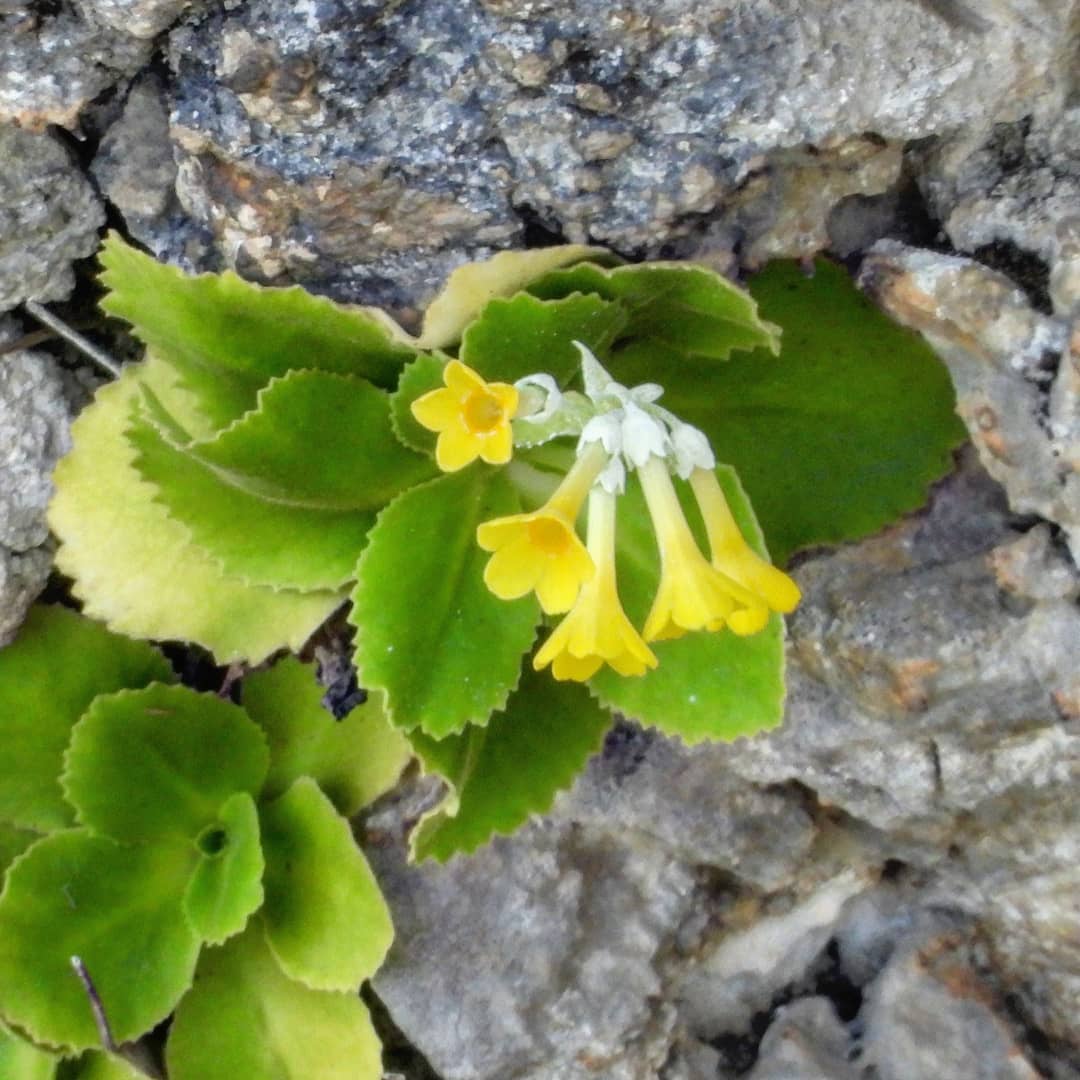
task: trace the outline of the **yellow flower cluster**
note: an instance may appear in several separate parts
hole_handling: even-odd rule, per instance
[[[625,614],[617,591],[615,553],[616,497],[609,484],[598,482],[613,457],[601,439],[583,440],[574,465],[543,506],[532,512],[502,517],[479,525],[477,543],[490,554],[483,581],[496,596],[509,600],[535,592],[545,614],[565,616],[533,657],[536,670],[550,666],[555,679],[585,681],[606,664],[625,677],[641,675],[659,663],[648,642],[677,638],[688,631],[729,629],[737,635],[752,635],[765,628],[771,612],[789,613],[801,598],[795,582],[752,550],[738,528],[713,468],[697,466],[688,469],[689,482],[705,525],[710,553],[708,560],[700,550],[681,507],[667,461],[654,451],[646,451],[634,465],[640,478],[660,554],[660,583],[640,634]],[[511,421],[518,402],[515,387],[488,383],[459,361],[450,361],[445,372],[446,387],[419,398],[411,407],[419,423],[439,433],[436,460],[444,472],[459,469],[478,457],[495,465],[509,461],[512,451]],[[577,535],[576,522],[587,501],[587,545]],[[632,405],[627,410],[640,425],[643,412]]]

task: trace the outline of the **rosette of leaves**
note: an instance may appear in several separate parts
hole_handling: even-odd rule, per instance
[[[409,750],[371,701],[338,723],[320,706],[320,691],[307,667],[291,658],[246,679],[242,706],[176,684],[170,666],[152,646],[119,636],[63,608],[35,608],[18,640],[0,653],[0,853],[4,880],[0,916],[0,1074],[18,1080],[41,1077],[118,1078],[140,1075],[132,1064],[137,1055],[105,1052],[89,989],[71,967],[76,956],[89,979],[116,1047],[133,1042],[174,1013],[165,1054],[170,1079],[381,1077],[380,1045],[356,990],[380,965],[392,937],[389,913],[346,819],[396,782]]]
[[[666,406],[707,434],[721,462],[717,476],[746,539],[781,564],[797,549],[866,535],[922,503],[962,436],[946,371],[918,339],[892,325],[854,290],[844,271],[822,262],[812,278],[787,263],[768,269],[744,292],[705,267],[668,263],[621,265],[601,250],[569,246],[503,255],[455,271],[414,338],[379,312],[343,306],[296,289],[261,289],[230,274],[186,277],[111,238],[102,255],[107,312],[126,319],[146,346],[146,358],[103,389],[73,427],[74,450],[58,467],[50,520],[61,541],[58,560],[89,613],[128,635],[198,641],[223,661],[258,660],[278,647],[296,648],[330,612],[350,599],[360,684],[382,695],[390,722],[406,734],[425,767],[447,780],[447,800],[414,834],[414,852],[444,858],[548,808],[605,736],[613,709],[691,742],[749,735],[778,723],[783,705],[783,643],[780,617],[754,637],[698,633],[656,644],[657,669],[635,679],[602,670],[583,687],[532,674],[529,660],[542,622],[535,600],[499,601],[484,587],[475,527],[484,520],[537,507],[566,468],[574,444],[558,439],[516,449],[512,468],[474,464],[458,473],[439,475],[432,459],[433,436],[412,419],[410,403],[439,384],[447,357],[457,357],[489,381],[508,383],[540,371],[574,388],[581,341],[622,384],[661,383]],[[619,499],[618,574],[623,605],[636,623],[647,610],[657,581],[658,556],[639,489]]]

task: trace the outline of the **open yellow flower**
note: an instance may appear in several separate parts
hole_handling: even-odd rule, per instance
[[[427,429],[438,433],[435,462],[444,473],[457,471],[479,458],[490,464],[501,465],[510,461],[513,448],[511,421],[518,407],[518,389],[505,383],[488,383],[476,372],[458,360],[450,360],[443,370],[445,387],[428,392],[411,403],[411,411],[418,422]]]
[[[703,517],[709,542],[712,566],[761,598],[771,610],[786,614],[795,609],[801,597],[800,590],[792,579],[753,551],[746,542],[732,514],[715,473],[711,470],[697,468],[690,474],[690,482]]]
[[[622,676],[638,676],[657,665],[657,659],[627,618],[618,598],[615,569],[616,496],[595,486],[589,497],[587,534],[588,550],[597,571],[581,588],[576,603],[534,657],[533,666],[538,671],[550,664],[556,680],[587,681],[605,662]]]
[[[688,631],[703,629],[717,630],[726,625],[736,634],[747,635],[760,631],[767,623],[769,611],[766,603],[732,578],[709,564],[699,550],[684,515],[666,465],[659,457],[654,456],[638,469],[661,555],[661,580],[642,633],[646,641],[676,638]]]
[[[607,456],[600,443],[592,443],[585,450],[544,506],[533,512],[508,516],[483,523],[477,528],[477,541],[484,550],[494,553],[484,569],[484,582],[499,599],[515,599],[535,590],[542,609],[549,614],[565,613],[573,606],[582,583],[592,577],[594,570],[593,560],[575,531],[575,522],[590,488],[606,462]]]

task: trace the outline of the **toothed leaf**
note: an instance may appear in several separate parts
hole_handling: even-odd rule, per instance
[[[258,812],[250,795],[240,790],[222,804],[215,821],[205,827],[195,842],[201,857],[183,895],[184,910],[192,927],[201,939],[212,944],[219,944],[242,930],[263,900],[262,878],[264,862],[260,845]]]
[[[378,969],[392,941],[393,932],[389,914],[376,881],[346,822],[311,778],[302,777],[283,795],[261,809],[264,854],[266,859],[264,917],[268,944],[286,974],[314,989],[352,991]]]
[[[555,682],[548,673],[535,673],[527,663],[520,685],[511,697],[505,711],[495,714],[486,728],[470,727],[466,732],[436,741],[416,731],[408,735],[426,770],[440,774],[450,786],[450,797],[421,821],[411,836],[412,855],[417,859],[432,857],[443,862],[454,854],[472,852],[496,833],[509,834],[533,815],[548,812],[558,792],[570,786],[590,755],[599,749],[612,718],[580,684]]]
[[[359,562],[350,620],[357,629],[356,658],[361,686],[386,692],[388,715],[397,728],[419,728],[436,739],[461,730],[468,724],[485,724],[492,711],[503,707],[518,678],[521,657],[534,639],[539,610],[532,596],[508,603],[496,598],[483,583],[482,572],[488,556],[476,543],[476,528],[481,522],[521,510],[518,496],[503,471],[473,467],[417,487],[401,495],[381,513]]]
[[[258,497],[229,484],[210,467],[167,441],[147,418],[137,415],[127,430],[127,438],[138,453],[134,463],[143,479],[155,487],[155,500],[189,531],[193,543],[219,564],[223,572],[255,585],[306,591],[338,588],[351,580],[357,558],[376,515],[372,511],[332,511],[292,506]]]
[[[381,1080],[381,1048],[367,1011],[357,994],[315,991],[285,976],[266,945],[259,925],[253,925],[242,935],[220,948],[206,951],[200,961],[195,986],[181,1002],[172,1025],[165,1053],[169,1080]]]
[[[10,867],[0,902],[0,1014],[39,1042],[71,1050],[91,1049],[100,1043],[86,990],[71,968],[71,956],[80,957],[95,986],[116,1042],[135,1040],[169,1015],[191,982],[200,943],[185,919],[180,900],[196,854],[190,844],[123,845],[79,828],[56,833],[37,842]]]
[[[412,754],[404,737],[388,723],[378,695],[371,695],[338,722],[321,704],[322,693],[311,668],[288,656],[271,668],[245,677],[242,689],[243,705],[250,716],[264,729],[270,746],[270,768],[260,797],[271,800],[284,793],[300,776],[311,776],[343,816],[351,817],[394,785]]]
[[[74,729],[65,761],[63,787],[81,823],[118,841],[136,842],[176,836],[193,839],[215,820],[224,801],[236,791],[258,794],[270,761],[264,735],[242,709],[211,694],[198,694],[184,687],[155,685],[142,690],[99,696]]]
[[[16,641],[0,651],[0,742],[5,766],[0,771],[0,821],[44,833],[73,824],[75,816],[64,799],[59,779],[72,727],[98,694],[174,679],[168,662],[151,646],[113,634],[100,625],[61,607],[32,607]]]
[[[100,279],[109,291],[101,305],[108,313],[131,322],[137,337],[177,372],[185,388],[194,395],[202,412],[215,427],[222,428],[255,406],[256,394],[267,382],[296,368],[312,368],[367,378],[387,388],[393,385],[402,366],[415,354],[404,333],[380,312],[339,305],[298,288],[265,288],[246,282],[232,272],[189,276],[136,250],[111,233],[98,256],[104,269]]]
[[[83,601],[86,614],[104,620],[111,629],[136,637],[194,641],[213,651],[220,662],[247,660],[255,664],[280,647],[298,649],[341,601],[337,592],[298,593],[251,586],[224,575],[215,561],[192,544],[188,530],[155,501],[155,488],[144,482],[134,467],[135,451],[123,436],[142,369],[135,367],[101,390],[72,426],[73,450],[58,464],[54,474],[55,494],[49,508],[49,523],[61,541],[56,565],[74,580],[73,591]]]

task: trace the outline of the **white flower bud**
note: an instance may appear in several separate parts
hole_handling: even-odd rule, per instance
[[[671,434],[672,446],[675,458],[675,472],[681,479],[688,480],[694,469],[699,468],[711,471],[715,469],[716,463],[715,456],[706,436],[698,429],[686,423],[679,422],[672,425]]]
[[[521,393],[530,388],[536,388],[545,394],[544,405],[539,409],[522,417],[536,423],[543,423],[550,419],[562,405],[563,397],[561,390],[553,377],[545,373],[536,373],[524,377],[516,381],[514,385]],[[522,393],[523,400],[526,395]]]
[[[653,456],[665,459],[670,449],[670,440],[663,424],[630,400],[622,410],[622,445],[624,457],[629,465],[634,468],[640,468]]]

